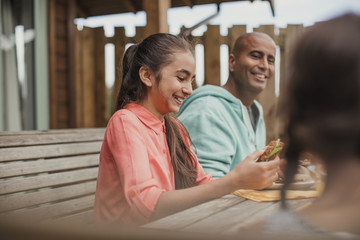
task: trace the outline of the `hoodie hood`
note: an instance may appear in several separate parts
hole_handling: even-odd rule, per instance
[[[182,104],[178,113],[179,114],[180,114],[194,101],[200,98],[209,96],[213,96],[217,98],[220,98],[226,101],[230,104],[234,104],[234,107],[241,105],[240,100],[235,97],[229,92],[223,88],[218,86],[212,85],[206,85],[196,89],[191,96],[187,97]]]

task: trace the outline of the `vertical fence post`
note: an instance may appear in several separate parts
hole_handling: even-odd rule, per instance
[[[115,80],[112,92],[112,97],[111,112],[115,111],[117,96],[120,89],[122,78],[122,60],[124,53],[125,49],[126,41],[125,29],[122,27],[116,27],[115,30],[114,38],[115,56]]]
[[[275,73],[272,78],[268,80],[266,88],[260,93],[257,99],[263,107],[265,121],[267,132],[267,142],[278,137],[279,137],[279,126],[277,116],[277,106],[278,100],[275,94]],[[268,34],[275,42],[276,40],[274,30],[274,25],[263,25],[258,28],[253,30],[255,31],[262,32]]]
[[[237,38],[241,35],[245,34],[246,32],[246,25],[236,25],[231,28],[228,29],[228,43],[227,43],[229,47],[229,53],[231,53],[233,49],[233,47]]]
[[[279,105],[280,109],[282,105],[286,104],[283,99],[287,83],[287,75],[289,58],[291,54],[294,43],[299,38],[303,31],[303,25],[288,25],[287,28],[281,28],[278,38],[278,44],[280,47],[280,81],[279,92],[280,92],[278,105]],[[277,120],[279,122],[279,126],[280,136],[282,139],[286,139],[285,125],[287,120],[280,116]]]
[[[205,79],[204,84],[218,85],[219,87],[220,83],[220,26],[218,25],[207,25],[208,29],[207,30],[204,34],[204,51],[205,65],[204,63],[205,69]]]
[[[105,127],[107,122],[107,116],[108,108],[109,104],[107,104],[106,90],[105,77],[105,45],[106,41],[105,36],[104,29],[103,27],[94,28],[93,34],[95,41],[94,45],[95,57],[95,89],[94,87],[95,95],[95,111],[96,127]]]

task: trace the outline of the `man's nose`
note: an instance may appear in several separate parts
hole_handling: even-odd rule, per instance
[[[264,58],[260,60],[260,65],[259,63],[260,68],[261,68],[265,70],[269,69],[269,61],[268,63],[267,59]]]

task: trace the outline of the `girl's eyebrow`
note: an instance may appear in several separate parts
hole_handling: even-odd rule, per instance
[[[177,72],[184,73],[189,76],[192,74],[187,70],[185,69],[181,69],[176,71]]]
[[[192,75],[191,74],[188,70],[184,69],[180,69],[180,70],[175,71],[177,72],[184,73],[188,76]],[[192,79],[195,79],[195,75],[196,77],[195,73],[192,77]]]

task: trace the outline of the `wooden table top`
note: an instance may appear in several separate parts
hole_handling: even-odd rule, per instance
[[[171,230],[185,232],[193,232],[211,234],[234,234],[246,228],[250,225],[257,222],[274,213],[280,209],[280,201],[268,202],[257,202],[230,194],[217,199],[209,201],[191,208],[179,212],[155,221],[154,221],[142,226],[145,228]],[[294,209],[297,209],[311,202],[314,198],[287,200],[289,206]]]

